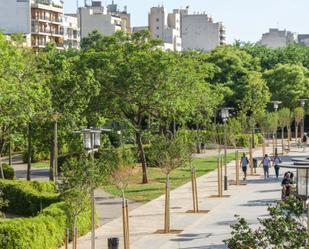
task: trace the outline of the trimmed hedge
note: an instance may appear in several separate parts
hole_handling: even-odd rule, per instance
[[[56,193],[56,189],[54,183],[47,182],[41,183],[34,181],[30,182],[24,181],[0,180],[0,189],[2,190],[4,199],[9,200],[9,206],[4,210],[12,213],[25,216],[34,216],[38,214],[43,209],[56,202],[59,202],[59,194]]]
[[[64,234],[66,227],[71,227],[68,223],[68,211],[64,203],[54,203],[49,207],[43,210],[41,214],[33,218],[27,218],[5,219],[0,220],[0,248],[11,249],[54,249],[63,245],[64,238]],[[78,216],[77,223],[79,235],[84,235],[91,229],[91,214],[90,209]]]
[[[8,164],[2,164],[4,176],[5,179],[14,180],[15,178],[15,173],[13,167]]]

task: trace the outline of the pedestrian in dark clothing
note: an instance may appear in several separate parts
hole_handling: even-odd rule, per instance
[[[249,161],[245,154],[246,153],[243,153],[243,157],[242,155],[240,162],[240,166],[242,167],[243,174],[244,172],[244,176],[243,180],[246,180],[247,172],[247,167],[249,163]]]
[[[275,171],[276,177],[278,180],[279,174],[280,166],[279,166],[282,161],[280,157],[279,157],[277,153],[276,153],[274,158],[272,159]]]

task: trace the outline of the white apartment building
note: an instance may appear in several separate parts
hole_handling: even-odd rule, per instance
[[[268,30],[270,31],[269,32],[262,35],[262,38],[258,43],[262,45],[266,46],[270,48],[279,48],[289,46],[287,45],[295,43],[295,38],[293,33],[289,31],[276,29],[277,28],[272,28]]]
[[[63,0],[12,0],[8,1],[0,0],[0,30],[5,34],[9,35],[15,33],[23,33],[26,39],[26,45],[33,48],[35,51],[45,47],[47,43],[54,42],[59,49],[63,49],[65,41],[64,39],[63,6]]]
[[[131,32],[131,27],[130,14],[126,13],[126,11],[121,12],[117,10],[117,6],[113,3],[107,7],[103,7],[101,1],[91,1],[91,5],[85,5],[85,7],[80,7],[77,14],[81,35],[82,39],[83,38],[93,31],[96,30],[108,36],[114,34],[116,31],[123,30],[126,32]]]
[[[80,30],[78,24],[78,20],[76,14],[65,14],[63,18],[64,39],[64,48],[79,48],[80,46]]]
[[[157,39],[161,39],[163,42],[162,48],[166,50],[181,51],[181,48],[180,15],[179,13],[174,13],[168,14],[163,6],[159,6],[157,7],[151,7],[149,14],[149,30],[153,38]]]
[[[212,17],[211,17],[204,13],[190,14],[188,13],[188,9],[184,10],[180,10],[182,14],[181,20],[182,24],[181,32],[182,42],[182,49],[185,51],[190,49],[204,51],[210,51],[216,48],[216,47],[225,43],[225,29],[222,23],[218,22],[214,23]]]
[[[208,51],[212,50],[218,46],[225,43],[225,28],[221,22],[214,23],[211,17],[210,17],[204,13],[200,14],[189,14],[189,7],[182,9],[177,9],[173,10],[173,13],[168,14],[163,6],[151,8],[149,15],[149,29],[153,38],[161,39],[164,43],[163,48],[170,48],[172,43],[175,51],[185,51],[191,49],[195,50]]]

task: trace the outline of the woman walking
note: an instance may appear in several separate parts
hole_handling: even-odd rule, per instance
[[[243,157],[242,155],[240,162],[240,166],[242,167],[243,174],[244,172],[244,176],[243,180],[246,180],[247,172],[247,167],[249,163],[249,161],[245,154],[246,153],[243,153]]]
[[[269,169],[271,161],[271,159],[267,156],[269,155],[265,154],[264,158],[263,158],[261,163],[260,162],[260,166],[262,164],[263,165],[264,175],[264,179],[269,178]]]

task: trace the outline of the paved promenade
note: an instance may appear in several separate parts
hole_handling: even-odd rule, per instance
[[[240,186],[230,185],[228,190],[223,194],[231,196],[227,198],[211,198],[211,196],[217,194],[217,175],[216,171],[211,172],[199,178],[198,178],[199,202],[199,206],[201,210],[211,210],[206,214],[189,214],[185,212],[192,209],[191,192],[191,183],[188,183],[171,192],[171,228],[183,231],[178,234],[155,234],[156,231],[163,228],[164,197],[162,196],[129,212],[130,220],[130,239],[131,249],[210,249],[227,248],[222,241],[230,236],[230,225],[235,222],[234,215],[238,214],[248,219],[249,223],[253,225],[257,224],[257,217],[263,217],[267,215],[267,205],[272,204],[280,199],[281,192],[280,180],[275,179],[274,174],[274,168],[270,169],[270,178],[265,181],[262,175],[262,169],[258,168],[258,176],[248,176],[247,185]],[[101,249],[107,249],[107,238],[112,237],[120,237],[120,248],[123,248],[122,241],[122,219],[118,218],[100,227],[96,231],[96,248]],[[90,234],[78,239],[78,249],[90,249]],[[229,180],[235,180],[235,162],[231,162],[228,166]],[[293,157],[305,155],[301,150],[296,150],[290,153]],[[253,154],[259,159],[261,159],[261,150],[256,150]],[[289,160],[289,157],[283,157],[284,161]],[[268,152],[272,149],[268,147]]]

